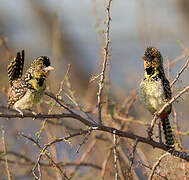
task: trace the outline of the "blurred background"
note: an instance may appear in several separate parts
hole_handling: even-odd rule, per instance
[[[15,53],[24,49],[26,54],[25,71],[29,66],[33,59],[39,56],[45,55],[50,57],[52,65],[56,70],[52,72],[48,81],[48,90],[54,93],[56,93],[60,85],[60,81],[63,80],[69,64],[71,65],[70,75],[69,75],[73,90],[77,99],[81,99],[81,104],[88,109],[93,109],[97,103],[96,91],[98,87],[96,82],[89,83],[90,79],[101,71],[101,67],[103,59],[104,33],[106,16],[105,11],[106,1],[98,0],[82,0],[78,1],[68,0],[22,0],[12,1],[0,0],[0,66],[1,104],[5,106],[7,102],[7,97],[3,95],[6,93],[8,88],[7,73],[6,69],[10,58],[17,54]],[[189,1],[185,0],[161,0],[157,1],[145,0],[117,0],[112,2],[111,10],[110,49],[111,56],[109,65],[110,83],[110,95],[115,103],[119,103],[133,93],[143,77],[143,63],[141,59],[147,46],[155,46],[162,52],[164,59],[164,63],[170,64],[166,70],[169,80],[173,80],[177,73],[186,62],[186,58],[189,54]],[[40,121],[24,120],[6,121],[5,126],[7,134],[7,146],[11,149],[15,151],[26,153],[29,145],[24,141],[16,139],[14,135],[21,131],[32,135],[40,129]],[[187,93],[175,104],[178,122],[181,132],[186,132],[189,127],[188,119],[189,115],[189,100]],[[151,122],[151,116],[140,104],[137,97],[128,115],[134,119],[147,122]],[[81,157],[82,152],[76,156],[72,155],[74,150],[66,145],[58,145],[57,150],[57,159],[63,159],[62,151],[67,152],[66,158],[74,160]],[[174,93],[176,93],[188,84],[189,71],[186,70],[174,87]],[[131,124],[129,129],[141,135],[145,135],[145,127],[141,129],[140,125]],[[183,148],[189,148],[189,139],[185,134],[182,138]],[[20,179],[26,179],[32,177],[30,173],[24,176],[21,172],[14,176]],[[64,135],[60,129],[55,132],[53,128],[58,127],[50,127],[52,135],[63,136]],[[35,161],[37,151],[35,148],[32,152]],[[0,165],[0,171],[3,171],[3,165]],[[174,128],[173,117],[171,121]],[[79,144],[77,140],[74,145]],[[149,151],[154,150],[148,147]],[[48,139],[43,141],[48,143]]]

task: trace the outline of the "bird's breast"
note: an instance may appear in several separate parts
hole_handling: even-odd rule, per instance
[[[25,95],[13,105],[15,107],[13,108],[25,109],[29,109],[35,104],[39,102],[43,94],[43,91],[34,91],[34,92],[29,89],[28,89]]]
[[[143,80],[140,85],[139,92],[139,97],[141,101],[144,105],[146,109],[147,109],[153,114],[157,111],[159,111],[163,106],[166,102],[165,100],[165,96],[163,87],[161,79],[157,80],[150,80],[152,81],[147,80]]]

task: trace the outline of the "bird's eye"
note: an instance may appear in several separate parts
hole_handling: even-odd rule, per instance
[[[156,56],[151,56],[151,60],[153,60],[155,57]]]

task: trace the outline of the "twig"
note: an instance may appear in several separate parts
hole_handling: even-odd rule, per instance
[[[113,133],[113,141],[114,145],[113,146],[114,160],[115,174],[115,180],[118,180],[119,176],[118,172],[117,159],[117,149],[116,151],[117,145],[117,140],[115,132],[116,134],[116,130],[114,130]]]
[[[45,144],[43,148],[39,148],[41,149],[41,151],[35,164],[32,169],[33,173],[34,172],[37,166],[40,162],[40,160],[42,156],[45,152],[46,155],[47,151],[46,153],[47,148],[54,144],[58,142],[65,141],[66,141],[71,138],[77,136],[84,134],[86,134],[90,131],[86,130],[84,130],[79,132],[78,132],[65,137],[60,138],[56,138],[56,139],[46,144]]]
[[[183,53],[171,61],[169,62],[169,66],[172,66],[177,62],[185,58],[186,57],[185,53]],[[165,63],[165,70],[168,66],[167,63],[166,65]]]
[[[85,151],[77,163],[79,163],[77,164],[83,163],[87,156],[92,150],[96,144],[97,140],[98,139],[94,139]],[[81,166],[76,166],[72,173],[71,172],[70,179],[72,179],[79,168]]]
[[[68,75],[70,71],[71,65],[69,64],[68,63],[68,67],[65,75],[63,80],[61,81],[60,85],[59,90],[56,95],[57,99],[59,97],[57,96],[61,96],[60,95],[63,90],[64,83],[66,79],[66,78]]]
[[[87,135],[86,133],[81,143],[79,143],[79,147],[77,149],[75,153],[76,156],[77,152],[78,154],[82,146],[83,145],[87,142],[88,138],[88,136],[90,136],[92,129],[89,128]]]
[[[131,170],[134,162],[134,158],[136,150],[137,145],[138,143],[138,139],[136,139],[134,145],[133,144],[133,149],[130,156],[129,168],[128,173],[131,173]]]
[[[107,164],[111,156],[112,149],[111,148],[108,152],[108,153],[102,165],[101,178],[103,180],[104,180],[106,170]]]
[[[48,92],[44,92],[44,94],[50,97],[55,100],[58,104],[69,112],[71,113],[74,111],[71,110],[66,106],[60,102],[58,98],[55,97],[52,93]]]
[[[155,148],[161,149],[165,151],[168,151],[170,148],[163,144],[161,144],[158,142],[154,141],[151,139],[140,136],[137,135],[131,132],[121,131],[117,129],[111,127],[100,125],[102,126],[96,126],[91,122],[83,118],[79,115],[75,114],[68,114],[62,113],[64,114],[55,114],[49,115],[43,114],[45,115],[40,114],[36,115],[38,119],[39,118],[72,118],[77,120],[88,126],[91,126],[92,129],[95,130],[107,132],[113,134],[113,131],[116,130],[116,135],[123,137],[129,138],[135,140],[138,138],[138,142],[140,142],[148,144],[154,147]],[[170,152],[171,154],[177,157],[179,157],[189,162],[189,156],[187,153],[179,151],[173,150]],[[0,117],[13,117],[11,118],[18,117],[22,117],[22,115],[18,114],[11,115],[7,114],[0,114]],[[32,114],[24,114],[24,117],[31,117],[35,116],[31,113]],[[87,130],[86,133],[88,132]]]
[[[39,162],[42,155],[45,154],[48,159],[52,162],[53,166],[57,168],[63,176],[63,178],[67,180],[69,179],[66,175],[58,165],[50,156],[46,150],[45,152],[46,148],[45,149],[45,150],[41,147],[37,141],[32,138],[27,136],[22,133],[21,135],[20,133],[21,136],[29,140],[35,144],[39,148],[41,152],[39,156],[37,161],[32,169],[32,172],[35,178],[38,179],[39,179],[37,175],[35,174],[35,170],[38,165]],[[55,142],[59,142],[59,139],[54,140],[52,143],[51,141],[52,145],[55,140]]]
[[[149,176],[148,180],[152,180],[154,173],[156,169],[159,165],[162,159],[168,155],[170,155],[168,152],[164,154],[163,154],[154,165],[152,168],[151,174]]]
[[[170,78],[170,64],[169,57],[166,57],[166,60],[167,64],[166,62],[167,68],[167,75],[169,81]]]
[[[110,14],[110,9],[112,0],[108,0],[108,4],[106,8],[106,27],[105,38],[104,55],[104,59],[102,69],[100,76],[99,89],[97,95],[98,103],[97,108],[98,106],[98,113],[99,123],[102,124],[102,112],[101,114],[102,108],[101,110],[102,106],[102,92],[104,87],[105,71],[106,73],[107,62],[109,58],[109,53],[108,49],[109,51],[110,37],[109,38],[110,30],[110,23],[111,19]]]
[[[189,63],[189,59],[188,59],[185,64],[182,68],[178,73],[175,78],[171,83],[170,86],[172,87],[179,78],[180,76],[187,67],[188,67]]]
[[[5,133],[4,126],[4,122],[2,121],[1,129],[2,131],[2,141],[4,152],[5,156],[4,154],[5,162],[6,171],[8,179],[9,180],[11,180],[12,177],[10,172],[8,162],[7,153],[7,149],[5,139]]]
[[[10,164],[14,164],[26,167],[27,166],[31,167],[30,166],[35,164],[35,162],[27,157],[26,156],[22,157],[24,155],[20,154],[14,152],[7,152],[7,154],[11,154],[13,153],[14,156],[21,159],[19,160],[21,161],[12,160],[8,160],[9,165]],[[78,162],[58,162],[57,165],[62,167],[77,166],[77,167],[84,166],[90,167],[98,170],[102,170],[102,168],[101,167],[97,165],[92,163],[82,162],[76,163]],[[48,164],[50,163],[44,163],[40,162],[40,166],[47,167],[52,167],[53,164],[52,163]],[[5,162],[5,159],[0,158],[0,162],[1,161]],[[23,158],[26,161],[24,162],[23,163]]]
[[[143,166],[151,170],[152,170],[152,167],[143,163],[144,162],[138,161],[138,164]],[[166,180],[168,180],[168,178],[161,174],[155,171],[153,172],[162,178]]]

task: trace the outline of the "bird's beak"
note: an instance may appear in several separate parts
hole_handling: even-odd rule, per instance
[[[141,59],[145,61],[150,61],[150,59],[145,56],[144,55]]]
[[[44,68],[45,71],[49,71],[54,70],[54,67],[50,66]]]

